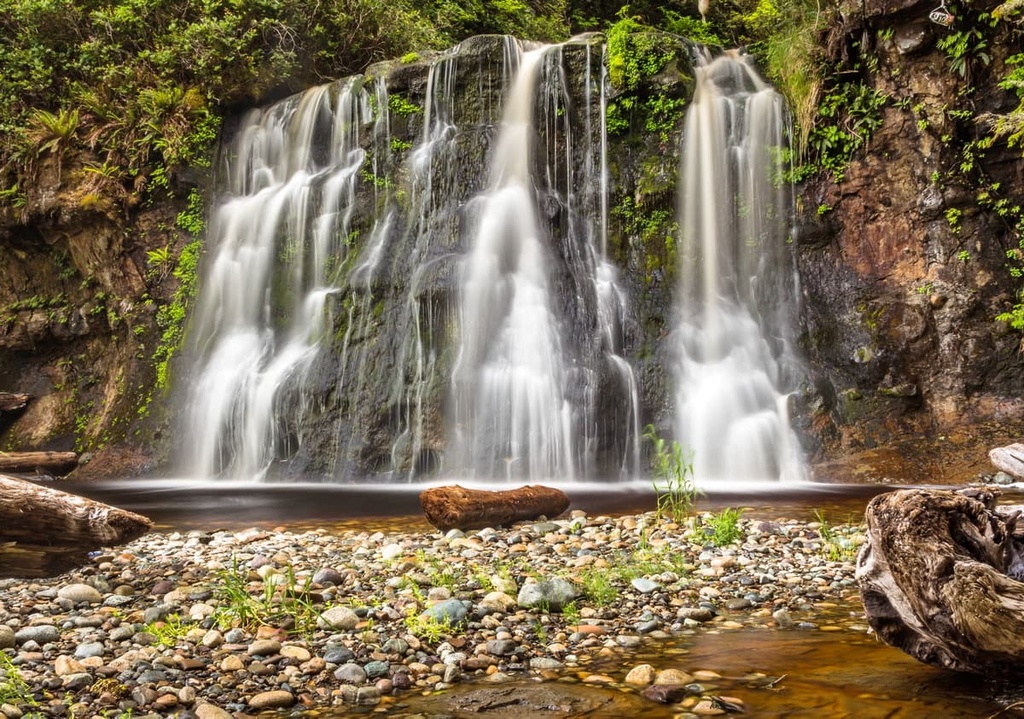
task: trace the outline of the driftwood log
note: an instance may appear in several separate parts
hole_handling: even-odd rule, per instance
[[[143,516],[98,502],[26,481],[0,475],[0,577],[35,577],[52,576],[84,564],[88,559],[89,552],[99,548],[126,543],[151,530],[152,522]]]
[[[27,394],[22,394],[6,392],[0,392],[0,413],[5,412],[16,412],[26,408],[31,396]]]
[[[519,521],[535,519],[540,516],[554,517],[565,511],[570,503],[569,497],[560,490],[539,485],[525,486],[510,490],[494,491],[467,489],[457,485],[426,489],[418,496],[426,518],[431,525],[444,531],[455,528],[468,529],[499,526]]]
[[[40,470],[57,475],[65,474],[77,466],[79,456],[74,452],[36,451],[38,452],[14,452],[10,453],[0,452],[0,472],[25,473],[35,472]]]
[[[903,490],[880,495],[871,501],[866,509],[867,541],[858,555],[856,576],[869,622],[879,638],[923,662],[948,669],[985,674],[1024,673],[1024,581],[1024,539],[1016,534],[1019,507],[995,506],[996,490],[973,489],[960,492],[932,490]]]

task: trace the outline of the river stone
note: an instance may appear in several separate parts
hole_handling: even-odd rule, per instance
[[[73,658],[63,654],[56,657],[54,664],[54,672],[56,676],[63,677],[70,674],[79,673],[85,671],[85,667],[80,662]]]
[[[78,672],[65,675],[62,679],[61,687],[69,691],[76,691],[87,687],[93,684],[95,680],[89,672]]]
[[[496,656],[507,656],[512,654],[516,651],[517,644],[514,640],[508,639],[495,639],[486,641],[486,647],[487,653]]]
[[[693,676],[681,670],[674,668],[670,668],[657,672],[653,682],[657,685],[686,685],[692,683],[694,680]]]
[[[996,468],[1018,479],[1024,479],[1024,444],[1018,443],[1017,443],[989,450],[989,459]]]
[[[97,589],[90,585],[82,583],[73,583],[60,588],[57,593],[58,598],[66,599],[76,603],[83,602],[87,602],[91,604],[97,604],[103,601],[103,597]]]
[[[459,625],[465,621],[469,612],[462,601],[455,599],[449,599],[428,607],[420,616],[425,618],[444,623],[454,626]]]
[[[252,709],[259,710],[291,707],[295,702],[295,698],[290,692],[283,690],[272,690],[257,694],[250,698],[247,705]]]
[[[103,656],[104,652],[104,646],[102,642],[85,642],[78,645],[75,650],[74,655],[75,659],[83,659],[91,657],[96,657]]]
[[[652,684],[655,678],[656,674],[654,667],[649,664],[642,664],[635,667],[628,672],[625,678],[625,683],[638,686],[646,686]]]
[[[517,600],[505,592],[493,591],[487,594],[479,603],[480,608],[490,611],[507,612],[513,609],[517,604]]]
[[[4,624],[0,624],[0,649],[12,648],[16,645],[15,633],[14,629]]]
[[[646,578],[639,577],[634,579],[630,582],[632,587],[642,594],[648,594],[660,588],[660,585],[656,582]]]
[[[646,687],[641,694],[646,698],[652,701],[665,704],[672,703],[677,703],[681,701],[691,693],[686,686],[675,684],[670,684],[664,685],[657,684]]]
[[[196,706],[194,711],[197,719],[233,719],[233,715],[221,708],[211,703],[201,701]]]
[[[322,586],[331,585],[340,585],[345,581],[340,572],[332,568],[326,567],[318,570],[313,574],[312,583]]]
[[[345,664],[339,667],[334,673],[335,678],[343,684],[355,685],[364,684],[367,679],[367,673],[362,667],[353,662]]]
[[[296,645],[285,645],[280,648],[280,654],[283,656],[288,657],[302,663],[310,660],[312,656],[309,650],[303,647]]]
[[[271,656],[279,653],[282,647],[281,642],[274,639],[257,639],[248,646],[247,653],[254,656]]]
[[[333,664],[344,664],[350,661],[354,658],[354,654],[351,649],[344,646],[328,646],[323,656],[325,662]]]
[[[360,706],[373,706],[379,703],[381,699],[381,690],[375,686],[367,686],[365,687],[359,687],[356,693],[356,704]]]
[[[21,628],[15,634],[15,640],[17,644],[23,644],[30,641],[35,642],[40,645],[58,641],[60,638],[60,632],[54,625],[37,625]]]
[[[322,613],[318,618],[317,625],[322,628],[327,628],[345,630],[349,630],[355,628],[359,622],[359,618],[354,611],[346,607],[339,606],[335,606]]]
[[[363,669],[368,679],[374,679],[382,677],[387,674],[389,667],[388,661],[371,661],[364,665]]]
[[[567,580],[560,577],[554,577],[533,583],[526,584],[520,589],[517,600],[519,606],[526,609],[532,609],[536,608],[549,611],[560,611],[579,596],[579,592],[575,586]]]
[[[688,619],[699,622],[707,622],[714,618],[714,612],[706,607],[682,607],[677,612],[677,617],[681,619]]]

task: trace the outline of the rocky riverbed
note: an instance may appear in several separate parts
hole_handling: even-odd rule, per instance
[[[679,524],[652,514],[611,517],[574,513],[567,518],[468,532],[273,531],[264,529],[150,534],[126,546],[96,555],[89,566],[56,578],[0,582],[0,713],[11,719],[28,715],[88,717],[194,716],[203,719],[279,712],[291,716],[343,716],[349,712],[415,716],[413,698],[442,696],[468,684],[496,690],[476,697],[461,695],[462,711],[476,715],[515,703],[523,716],[531,716],[530,701],[587,709],[587,688],[616,688],[625,701],[666,707],[666,716],[702,716],[742,711],[745,698],[718,694],[714,669],[689,665],[683,655],[662,664],[607,661],[689,635],[750,629],[823,631],[867,629],[855,607],[853,551],[863,538],[860,526],[702,515]],[[548,690],[550,697],[503,699],[498,687],[529,678]],[[770,686],[777,677],[750,676],[753,685]]]

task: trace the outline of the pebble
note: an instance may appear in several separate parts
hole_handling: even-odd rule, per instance
[[[459,683],[520,681],[525,673],[538,681],[564,680],[640,693],[694,716],[721,714],[721,676],[705,667],[688,666],[682,648],[659,653],[658,642],[695,633],[781,628],[827,631],[864,627],[860,617],[841,618],[857,596],[853,560],[826,560],[812,527],[801,522],[740,520],[745,537],[724,550],[690,537],[685,527],[657,523],[653,515],[613,518],[576,513],[574,517],[475,532],[266,531],[156,532],[95,558],[92,564],[57,578],[0,582],[0,648],[14,649],[13,660],[31,694],[52,697],[48,713],[63,716],[129,712],[136,717],[183,716],[212,719],[297,707],[315,716],[343,702],[383,713],[401,705],[403,693],[432,693]],[[587,594],[586,574],[605,576],[613,594],[600,602]],[[864,541],[862,527],[838,525],[831,528],[854,548]],[[238,591],[249,596],[260,621],[247,620],[237,613]],[[0,712],[7,719],[19,716],[18,702],[9,700]],[[643,664],[628,660],[639,651],[662,660]],[[276,605],[282,596],[299,598],[286,612]],[[644,562],[630,560],[645,539]],[[620,580],[617,568],[644,572]],[[265,597],[273,597],[275,612],[261,610]],[[230,576],[233,596],[222,590]],[[742,708],[742,696],[728,702]]]

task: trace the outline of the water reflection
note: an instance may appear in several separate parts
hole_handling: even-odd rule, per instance
[[[748,716],[769,719],[872,719],[975,718],[1024,716],[1010,706],[1024,695],[1024,688],[1001,685],[978,678],[947,673],[919,663],[895,649],[880,644],[871,637],[857,632],[741,630],[728,633],[696,635],[682,640],[651,644],[644,650],[589,664],[580,674],[602,673],[621,681],[628,669],[639,663],[651,663],[656,669],[709,670],[722,675],[722,679],[702,682],[709,694],[742,700]],[[602,688],[588,688],[599,704],[602,697],[608,701],[594,710],[570,714],[551,712],[552,716],[620,717],[627,715],[641,719],[679,716],[684,710],[680,705],[661,705],[636,697],[623,698],[623,687]],[[459,687],[435,696],[402,698],[402,705],[387,709],[387,716],[480,716],[477,712],[460,710],[465,696],[480,690],[479,684]],[[526,678],[516,683],[523,697],[536,690],[538,682]],[[487,716],[518,717],[537,716],[537,711],[525,713],[512,710],[483,714]],[[327,713],[325,717],[342,717],[348,713]]]
[[[304,529],[315,527],[357,528],[375,531],[422,531],[431,529],[422,518],[418,494],[431,484],[391,484],[353,485],[310,483],[269,483],[175,479],[122,479],[109,481],[60,482],[61,489],[149,516],[160,529],[208,531],[256,526]],[[727,488],[709,487],[698,500],[698,510],[717,511],[724,507],[743,507],[747,517],[812,519],[817,511],[823,511],[831,522],[860,522],[866,502],[877,494],[894,488],[875,485],[848,485],[759,483],[757,487],[734,483]],[[605,483],[599,482],[577,482],[558,485],[571,497],[571,509],[581,509],[590,514],[621,515],[652,511],[655,507],[652,485],[644,482]],[[496,486],[459,480],[462,486],[492,488]]]

